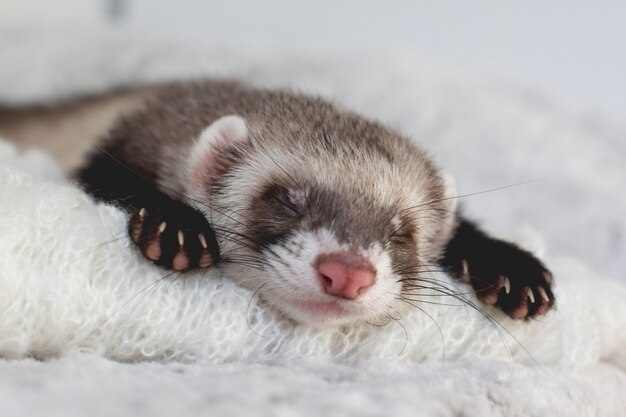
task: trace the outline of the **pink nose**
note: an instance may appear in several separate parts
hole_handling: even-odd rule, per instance
[[[358,256],[344,253],[323,255],[318,258],[317,267],[318,275],[324,289],[327,294],[348,299],[355,299],[373,285],[376,274],[374,269],[369,262]]]

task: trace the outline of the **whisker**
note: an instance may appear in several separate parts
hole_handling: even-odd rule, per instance
[[[98,244],[91,248],[84,251],[80,253],[81,254],[72,261],[74,262],[78,261],[81,258],[92,253],[105,246],[119,241],[124,240],[128,237],[124,234],[122,236],[105,241]],[[118,234],[121,234],[125,232],[122,232]]]
[[[130,303],[142,294],[151,288],[156,287],[160,283],[178,272],[179,271],[173,271],[158,279],[146,286],[142,289],[132,296],[119,307],[115,310],[91,332],[88,335],[88,337],[92,336],[95,332],[101,330],[104,325],[108,322],[116,315],[124,309]]]
[[[536,182],[542,181],[542,179],[534,179],[507,185],[482,191],[476,192],[455,196],[441,198],[428,201],[415,206],[409,207],[402,209],[402,211],[407,211],[416,208],[437,203],[438,202],[449,200],[458,199],[479,195],[498,191],[506,189],[520,186]]]
[[[442,344],[442,365],[445,363],[446,355],[445,338],[442,329],[435,319],[427,312],[413,302],[403,299],[399,301],[401,301],[410,305],[416,308],[426,315],[435,325],[439,331]]]
[[[268,283],[264,283],[256,289],[250,298],[247,304],[246,311],[245,316],[246,314],[246,322],[249,329],[252,333],[259,337],[264,338],[269,337],[258,333],[253,329],[252,324],[250,321],[249,311],[251,306],[254,299],[265,285]]]

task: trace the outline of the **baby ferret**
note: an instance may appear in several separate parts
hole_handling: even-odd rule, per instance
[[[458,213],[453,184],[414,143],[387,127],[339,107],[321,98],[286,91],[255,88],[236,82],[199,81],[164,85],[141,109],[122,116],[90,154],[77,176],[84,188],[97,199],[116,204],[131,214],[127,231],[143,256],[166,269],[185,271],[215,266],[223,269],[228,277],[257,292],[260,298],[296,321],[312,323],[337,323],[376,319],[399,307],[399,299],[415,292],[431,270],[444,268],[472,286],[481,302],[497,306],[514,319],[544,315],[554,304],[551,273],[537,258],[515,245],[489,236]]]

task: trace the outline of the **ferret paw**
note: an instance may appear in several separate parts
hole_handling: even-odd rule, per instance
[[[497,306],[514,319],[525,319],[546,314],[554,305],[555,299],[552,289],[553,278],[551,273],[538,259],[528,252],[506,242],[498,241],[492,241],[488,248],[478,253],[474,251],[466,257],[461,259],[457,269],[460,279],[472,285],[479,299],[485,304]]]
[[[128,226],[129,235],[144,256],[160,266],[170,269],[181,271],[199,268],[206,268],[217,263],[219,259],[219,251],[214,232],[205,217],[199,212],[188,206],[181,205],[167,209],[144,207],[137,211],[131,216]]]

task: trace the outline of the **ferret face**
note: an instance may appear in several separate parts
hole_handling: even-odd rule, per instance
[[[402,291],[400,268],[417,268],[417,241],[411,219],[402,219],[393,204],[384,204],[366,195],[358,195],[354,192],[334,190],[320,184],[288,185],[281,179],[269,182],[261,192],[251,199],[248,214],[255,221],[247,222],[246,231],[254,243],[256,252],[261,254],[263,267],[272,275],[260,290],[266,300],[299,321],[317,323],[350,321],[359,318],[374,318],[394,308],[394,301]]]
[[[207,202],[221,249],[222,267],[229,277],[257,292],[261,299],[297,321],[318,325],[377,319],[393,313],[403,305],[398,300],[414,284],[424,266],[435,261],[449,235],[454,213],[453,199],[448,199],[443,181],[427,159],[404,139],[376,126],[372,129],[379,137],[370,138],[368,142],[356,142],[349,131],[288,133],[289,137],[278,137],[275,131],[252,127],[239,117],[228,116],[213,123],[202,135],[191,155],[192,169],[189,174],[195,185],[190,194]]]

